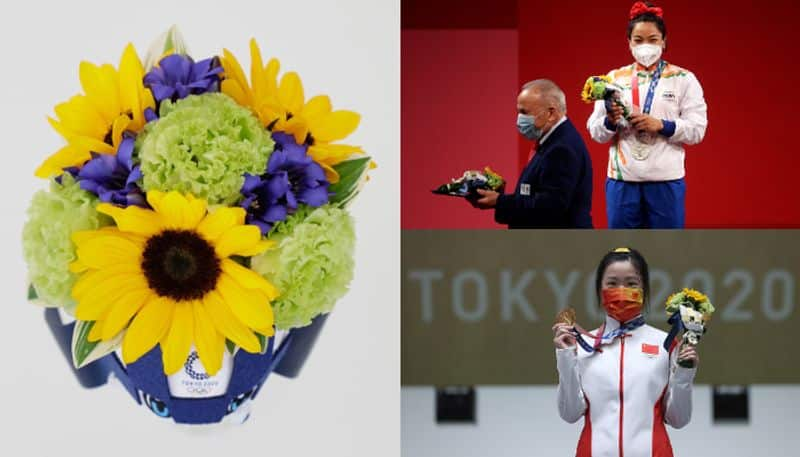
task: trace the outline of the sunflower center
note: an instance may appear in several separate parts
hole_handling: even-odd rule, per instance
[[[205,294],[215,289],[218,278],[221,272],[220,263],[212,246],[195,232],[182,230],[167,230],[148,239],[143,254],[142,269],[151,289],[161,296],[169,297],[177,301],[203,298]]]

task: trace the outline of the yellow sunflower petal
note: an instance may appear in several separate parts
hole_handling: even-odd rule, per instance
[[[308,153],[315,161],[326,163],[330,165],[334,165],[350,158],[355,155],[363,154],[364,152],[360,147],[343,144],[316,144],[309,147]]]
[[[81,273],[87,270],[89,267],[79,260],[75,260],[77,261],[71,262],[68,266],[68,268],[71,273]]]
[[[170,329],[166,335],[161,341],[162,357],[163,365],[165,374],[170,375],[175,373],[180,370],[187,358],[194,338],[194,320],[191,302],[181,302],[175,304],[172,322]]]
[[[250,79],[255,100],[266,96],[266,82],[264,79],[264,71],[260,49],[255,39],[251,39],[250,42],[251,66],[251,74]]]
[[[254,353],[260,351],[260,344],[257,338],[250,329],[239,320],[233,313],[229,306],[218,292],[212,291],[203,297],[203,305],[211,318],[214,325],[219,332],[238,346],[249,352]]]
[[[293,135],[296,143],[301,144],[305,143],[309,130],[309,125],[301,116],[297,116],[279,126],[281,131]]]
[[[124,131],[128,128],[131,123],[131,119],[126,115],[123,114],[118,116],[113,122],[112,127],[112,143],[115,149],[121,144],[122,140],[122,135]]]
[[[132,276],[125,279],[116,278],[112,281],[105,282],[101,285],[89,290],[77,300],[77,305],[75,311],[76,318],[83,320],[94,320],[98,319],[118,301],[122,299],[127,295],[137,293],[138,291],[149,290],[146,281],[141,277],[136,277]]]
[[[102,332],[102,339],[106,341],[110,340],[126,327],[135,314],[145,305],[153,293],[148,289],[139,289],[125,294],[113,303],[107,316],[104,320],[104,324]]]
[[[253,102],[252,93],[248,84],[243,70],[235,56],[228,49],[223,49],[223,56],[220,60],[225,74],[226,79],[230,79],[237,82],[244,98],[244,103],[239,102],[245,106],[252,106]]]
[[[235,100],[238,104],[246,107],[250,107],[250,100],[249,100],[245,89],[243,89],[237,81],[231,79],[227,79],[222,81],[220,88],[221,92],[229,96]]]
[[[71,145],[66,145],[48,158],[36,169],[35,176],[41,178],[48,178],[55,175],[59,175],[63,173],[63,169],[69,167],[79,165],[92,158],[88,151],[77,148]]]
[[[262,253],[276,245],[276,241],[263,239],[260,241],[251,248],[247,249],[243,249],[239,251],[237,251],[237,255],[251,257]]]
[[[337,171],[330,166],[324,163],[318,163],[323,169],[325,173],[327,179],[331,184],[335,184],[339,182],[340,177]]]
[[[185,196],[180,193],[175,191],[171,191],[165,194],[160,192],[153,194],[152,190],[147,196],[148,202],[161,217],[166,228],[190,230],[196,228],[205,215],[206,211],[206,204],[205,200],[197,199],[190,195]]]
[[[120,92],[120,100],[123,111],[132,113],[132,118],[131,129],[138,132],[143,127],[145,122],[143,116],[144,107],[142,97],[142,81],[144,74],[144,70],[141,62],[132,44],[129,43],[124,50],[120,61],[119,70]]]
[[[69,144],[79,149],[104,154],[113,154],[117,151],[113,146],[98,139],[86,136],[75,136],[69,139]]]
[[[267,280],[252,270],[241,265],[229,259],[222,259],[221,269],[241,286],[247,289],[256,289],[262,291],[270,301],[275,299],[279,294],[277,288]]]
[[[73,232],[71,238],[73,242],[77,247],[91,240],[108,236],[113,236],[125,239],[133,243],[141,249],[144,247],[146,239],[141,236],[129,233],[119,231],[118,227],[112,226],[107,226],[97,230],[84,230]]]
[[[332,106],[329,97],[325,95],[317,95],[308,100],[302,111],[302,114],[310,123],[332,112]]]
[[[77,247],[77,256],[81,263],[92,268],[101,269],[110,266],[122,263],[138,263],[143,249],[135,243],[123,237],[115,236],[108,231],[105,236],[95,237],[87,241],[76,243]]]
[[[243,225],[246,217],[246,212],[244,208],[238,207],[220,207],[205,217],[196,228],[197,232],[199,233],[209,241],[214,242],[227,231],[234,227]]]
[[[80,63],[79,70],[79,77],[84,91],[87,97],[98,111],[100,112],[109,124],[121,111],[119,97],[119,93],[115,82],[101,67],[85,61]]]
[[[283,110],[275,103],[261,103],[256,109],[256,113],[264,126],[273,126],[272,131],[280,130],[275,127],[283,115]]]
[[[166,298],[153,295],[133,320],[123,339],[122,348],[123,361],[127,364],[133,363],[143,355],[152,349],[164,336],[171,326],[175,304],[172,300]]]
[[[82,95],[75,95],[66,102],[60,103],[53,108],[55,112],[59,123],[64,130],[70,132],[69,136],[64,138],[70,139],[74,136],[87,136],[93,138],[102,139],[108,131],[109,124],[96,109],[86,96]]]
[[[342,139],[348,136],[358,127],[360,120],[360,114],[350,111],[338,110],[321,117],[312,129],[312,135],[316,141],[325,142],[331,142]]]
[[[297,73],[295,72],[287,72],[281,79],[278,91],[278,99],[280,103],[289,113],[296,114],[301,112],[304,102],[304,93],[302,83]]]
[[[225,349],[224,336],[215,328],[212,320],[202,302],[193,302],[192,307],[194,318],[194,339],[198,355],[207,373],[212,376],[216,374],[222,366],[223,354]]]
[[[251,225],[244,225],[234,227],[228,230],[219,237],[216,243],[215,249],[217,254],[220,258],[226,258],[232,255],[245,251],[251,250],[259,244],[261,240],[261,231],[257,226]]]
[[[226,273],[222,273],[218,280],[217,287],[223,299],[228,305],[236,317],[243,323],[252,328],[265,328],[273,325],[274,319],[269,300],[265,294],[257,290],[248,290],[241,286]]]
[[[135,206],[130,206],[123,209],[107,203],[102,203],[97,206],[98,212],[111,216],[115,221],[118,228],[122,231],[148,236],[153,235],[162,231],[164,227],[163,220],[159,214],[151,210],[145,209]]]
[[[88,342],[94,342],[102,340],[102,331],[104,323],[103,318],[98,318],[94,323],[87,337]],[[105,312],[104,316],[108,314]]]
[[[75,136],[75,133],[68,129],[61,123],[54,118],[48,116],[47,119],[52,128],[65,139],[68,141],[71,137]]]
[[[118,285],[122,281],[129,281],[135,279],[134,277],[138,275],[140,280],[144,280],[139,264],[118,264],[99,270],[93,270],[83,274],[76,282],[71,291],[73,298],[79,301],[82,297],[94,290],[104,287],[111,287],[106,284],[115,283]]]
[[[277,92],[278,88],[277,83],[277,76],[279,72],[280,68],[280,64],[279,60],[275,58],[271,58],[266,65],[264,70],[263,77],[267,84],[266,89],[267,92],[277,98]]]

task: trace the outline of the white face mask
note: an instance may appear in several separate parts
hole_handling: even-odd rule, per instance
[[[657,62],[661,57],[663,49],[661,45],[649,44],[642,44],[631,47],[632,54],[638,63],[646,67],[650,66]]]

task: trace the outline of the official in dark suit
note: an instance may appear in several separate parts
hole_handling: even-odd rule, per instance
[[[496,222],[507,225],[511,228],[591,228],[592,171],[590,157],[584,141],[572,123],[566,116],[566,103],[563,91],[554,82],[544,79],[538,79],[525,84],[517,99],[518,116],[517,125],[519,132],[528,139],[539,143],[535,154],[523,170],[513,194],[506,194],[485,190],[479,190],[480,198],[472,204],[483,209],[494,208]]]

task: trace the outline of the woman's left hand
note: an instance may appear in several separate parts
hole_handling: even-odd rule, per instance
[[[656,134],[664,128],[663,121],[647,114],[643,114],[633,114],[630,119],[630,122],[634,129],[641,132],[646,132]]]
[[[678,357],[678,360],[685,361],[692,361],[695,369],[699,363],[699,356],[695,346],[689,345],[688,344],[681,347]]]

